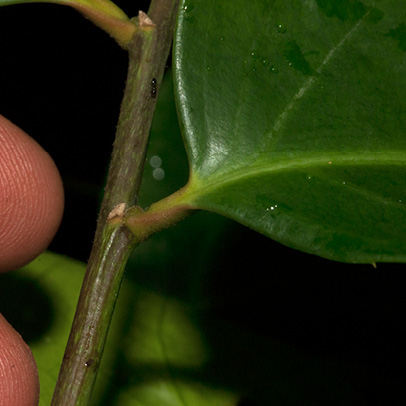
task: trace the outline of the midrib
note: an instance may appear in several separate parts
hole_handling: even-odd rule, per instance
[[[211,176],[207,179],[199,178],[198,173],[193,173],[193,183],[192,192],[188,196],[188,201],[193,201],[216,190],[234,183],[251,178],[297,170],[302,170],[307,168],[343,166],[349,166],[353,167],[358,166],[394,166],[401,165],[406,167],[406,152],[383,151],[366,153],[365,152],[351,153],[327,153],[322,155],[297,158],[286,158],[272,161],[272,163],[262,162],[215,176]]]

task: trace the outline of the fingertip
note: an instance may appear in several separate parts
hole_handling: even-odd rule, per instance
[[[34,358],[30,349],[20,336],[0,313],[0,406],[37,406],[39,401],[39,381],[37,367]]]
[[[0,114],[0,256],[0,272],[11,270],[25,265],[46,249],[57,231],[62,217],[64,205],[64,196],[61,178],[54,162],[47,152],[34,140],[23,131]]]

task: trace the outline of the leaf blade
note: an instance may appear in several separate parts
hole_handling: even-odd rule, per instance
[[[198,207],[223,214],[292,247],[332,259],[348,262],[405,261],[404,205],[406,142],[404,127],[406,111],[401,94],[406,90],[404,54],[398,37],[399,47],[388,35],[403,17],[399,0],[382,3],[383,11],[355,2],[317,2],[318,7],[292,2],[255,3],[248,8],[244,3],[184,1],[175,41],[175,77],[178,84],[178,105],[183,123],[184,135],[191,166],[191,202]],[[266,219],[266,212],[272,210],[271,222]],[[295,25],[290,25],[295,15],[300,19]],[[267,196],[263,203],[258,203],[258,196]]]

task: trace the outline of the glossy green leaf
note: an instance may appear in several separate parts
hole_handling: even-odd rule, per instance
[[[269,1],[183,0],[176,33],[174,58],[176,93],[191,170],[187,199],[193,205],[225,215],[291,247],[339,261],[367,263],[406,260],[406,101],[405,29],[406,11],[403,0],[370,1],[314,0],[303,2],[281,0]]]

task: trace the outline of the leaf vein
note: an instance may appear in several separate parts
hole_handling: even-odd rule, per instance
[[[196,200],[200,197],[208,194],[217,189],[245,179],[288,171],[301,170],[308,168],[323,167],[321,166],[330,167],[331,165],[340,166],[390,166],[402,166],[406,167],[406,157],[404,151],[395,152],[389,151],[382,151],[378,152],[371,152],[367,154],[364,152],[343,154],[343,153],[321,155],[317,157],[288,158],[277,161],[273,161],[271,166],[269,162],[257,163],[228,173],[224,173],[204,179],[193,178],[197,184],[192,193],[188,196],[188,200],[192,202]]]
[[[273,127],[269,135],[271,139],[273,133],[277,133],[280,129],[282,125],[286,120],[290,112],[297,101],[301,99],[304,95],[311,87],[315,81],[316,76],[311,76],[305,81],[303,85],[295,95],[291,99],[281,114],[277,118]],[[329,62],[333,56],[344,44],[353,34],[359,27],[364,18],[370,13],[368,11],[342,38],[338,44],[330,50],[320,65],[316,70],[316,74],[321,74],[322,70]],[[271,148],[275,146],[280,137],[274,137]]]

